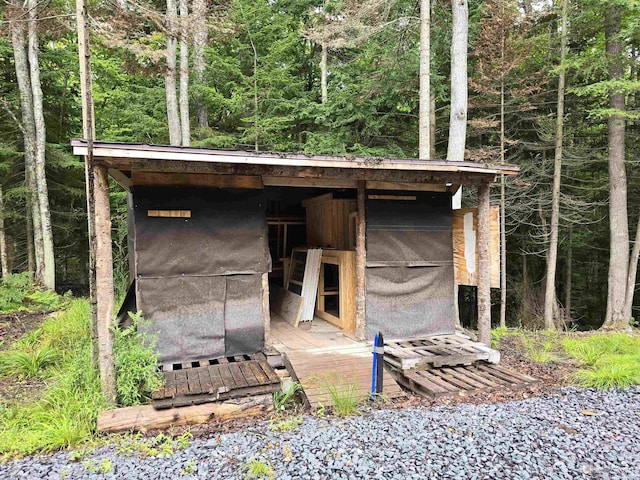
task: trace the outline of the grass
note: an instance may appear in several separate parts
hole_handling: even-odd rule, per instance
[[[296,396],[301,390],[301,385],[296,382],[290,382],[288,386],[284,390],[275,392],[273,394],[273,400],[274,410],[277,412],[282,412],[294,406],[296,402]]]
[[[286,433],[294,430],[303,423],[303,418],[299,416],[294,416],[281,419],[275,418],[271,418],[269,427],[271,431],[279,433]]]
[[[241,467],[241,469],[244,474],[244,478],[247,480],[270,479],[274,478],[274,472],[272,467],[267,463],[263,461],[252,458],[249,462]]]
[[[334,404],[333,407],[333,412],[339,416],[349,416],[355,414],[358,410],[359,406],[363,399],[361,397],[357,385],[350,383],[351,384],[339,385],[328,385],[328,391]]]
[[[563,341],[562,346],[566,354],[581,363],[581,367],[574,376],[577,383],[583,386],[600,389],[623,388],[638,384],[640,384],[640,336],[623,333],[603,333],[584,337],[570,338]]]
[[[54,451],[61,448],[74,447],[94,441],[97,415],[105,406],[96,369],[92,368],[91,353],[89,303],[85,300],[71,300],[67,309],[54,318],[48,318],[39,329],[27,334],[13,344],[10,351],[0,356],[0,375],[9,379],[17,379],[21,376],[47,376],[47,382],[37,398],[14,404],[0,404],[0,456],[17,456]],[[140,345],[138,333],[131,331],[125,333],[117,331],[115,337],[116,362],[118,377],[118,393],[120,405],[130,405],[143,401],[147,394],[147,389],[154,386],[153,379],[157,375],[155,357],[149,346]],[[130,368],[132,363],[137,362],[142,358],[147,362],[145,372]]]

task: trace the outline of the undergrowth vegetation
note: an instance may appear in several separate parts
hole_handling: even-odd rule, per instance
[[[9,313],[22,311],[34,312],[56,310],[64,306],[68,301],[70,297],[57,295],[54,291],[42,289],[34,285],[31,281],[29,271],[24,273],[12,274],[3,277],[0,283],[0,313]]]
[[[0,353],[0,376],[18,382],[35,377],[46,379],[45,386],[39,393],[39,397],[10,404],[0,401],[0,455],[18,456],[38,452],[45,452],[76,445],[94,439],[97,414],[105,405],[96,368],[92,368],[89,303],[85,300],[71,300],[66,309],[58,315],[47,319],[40,328],[27,334],[13,344],[10,350]],[[153,345],[135,331],[139,319],[134,319],[133,326],[124,330],[116,330],[115,335],[116,370],[118,379],[118,400],[121,405],[139,404],[159,382]]]
[[[549,363],[564,358],[577,362],[578,367],[571,380],[582,386],[600,389],[623,388],[640,384],[640,335],[621,332],[606,332],[587,335],[554,331],[530,332],[519,329],[511,330],[502,328],[493,330],[492,335],[494,347],[498,348],[501,341],[508,337],[514,338],[519,349],[527,360],[538,363]]]

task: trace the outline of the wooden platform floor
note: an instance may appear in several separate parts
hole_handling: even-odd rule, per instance
[[[152,402],[154,409],[162,409],[200,404],[255,395],[269,394],[280,389],[280,379],[268,363],[264,354],[259,353],[250,357],[242,356],[216,359],[197,362],[199,366],[187,365],[181,369],[163,372],[165,387],[153,394]]]
[[[272,313],[271,332],[272,346],[285,355],[289,369],[293,371],[294,379],[301,384],[310,407],[314,409],[333,405],[331,389],[344,393],[348,392],[361,399],[367,398],[371,389],[372,348],[371,344],[358,342],[340,329],[316,317],[310,326],[302,324],[297,329]],[[386,370],[383,379],[383,397],[390,399],[397,398],[405,395],[391,375]]]

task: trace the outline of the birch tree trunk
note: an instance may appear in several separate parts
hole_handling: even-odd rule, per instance
[[[171,145],[181,145],[181,127],[178,106],[176,83],[177,38],[176,34],[177,14],[176,0],[166,0],[167,40],[166,66],[165,81],[166,104],[168,121],[169,139]]]
[[[452,10],[452,34],[451,57],[451,100],[450,123],[447,156],[447,160],[454,161],[463,161],[465,153],[467,118],[468,89],[467,68],[468,24],[468,5],[467,0],[451,0]],[[454,209],[460,208],[462,189],[461,187],[454,197],[453,204]]]
[[[320,63],[321,81],[321,103],[326,104],[328,100],[327,74],[328,51],[326,43],[323,42],[321,45],[321,59]]]
[[[506,241],[506,208],[505,177],[502,173],[500,179],[500,314],[499,323],[502,328],[506,328],[506,304],[507,300],[506,275],[507,254]],[[501,36],[501,67],[500,90],[500,161],[503,166],[505,163],[505,149],[506,145],[505,134],[505,84],[504,80],[505,46],[505,36],[503,32]]]
[[[628,272],[627,284],[625,300],[624,313],[625,318],[631,319],[632,315],[632,307],[635,290],[637,270],[640,253],[640,217],[639,215],[636,231],[634,243],[630,258]]]
[[[208,39],[207,19],[208,15],[207,0],[193,0],[193,65],[195,85],[194,98],[194,106],[197,129],[209,129],[207,106],[204,99],[203,91],[205,84],[205,73],[206,67],[205,63],[204,52]]]
[[[0,186],[0,263],[2,275],[3,279],[4,278],[9,275],[10,271],[8,263],[7,247],[5,231],[4,218],[4,211],[3,192],[1,184]]]
[[[27,249],[28,267],[30,272],[40,279],[44,261],[44,252],[42,240],[41,218],[38,200],[35,194],[37,187],[35,169],[36,138],[32,91],[25,38],[25,21],[11,21],[11,30],[15,69],[20,99],[25,159],[25,181],[27,188],[26,198],[27,202],[27,238]],[[19,0],[13,0],[13,4],[17,11],[23,11],[22,5]],[[34,242],[30,249],[30,241]],[[26,16],[26,10],[21,16]]]
[[[180,0],[179,3],[181,31],[180,36],[180,103],[179,107],[180,113],[181,143],[184,146],[190,146],[190,140],[189,103],[189,17],[187,0]]]
[[[568,0],[562,0],[562,24],[560,62],[560,68],[558,86],[554,166],[554,172],[552,194],[552,205],[550,231],[549,248],[547,256],[544,313],[544,323],[545,329],[555,329],[554,312],[557,303],[555,283],[557,261],[560,193],[561,181],[561,172],[563,148],[564,105],[565,87],[565,71],[564,66],[567,47],[567,16]]]
[[[572,254],[573,250],[572,243],[572,228],[569,229],[568,244],[567,256],[566,263],[565,294],[565,323],[568,324],[571,322],[572,294]]]
[[[38,203],[42,237],[43,253],[43,261],[39,281],[45,288],[55,289],[55,263],[52,230],[48,197],[48,192],[45,167],[46,130],[43,109],[43,97],[40,79],[38,52],[39,48],[37,32],[38,22],[37,12],[38,4],[37,0],[28,0],[29,9],[28,36],[28,54],[35,128],[35,163],[36,195]]]
[[[627,212],[627,183],[625,167],[625,120],[622,114],[614,114],[608,120],[609,139],[610,215],[610,245],[609,278],[607,305],[607,316],[603,325],[604,328],[628,328],[630,319],[625,316],[625,302],[629,261],[629,238]],[[606,7],[605,29],[606,51],[610,81],[623,80],[624,72],[621,33],[622,9],[620,5],[613,3]],[[611,109],[622,113],[625,109],[625,93],[617,87],[609,95]]]
[[[419,159],[427,159],[431,158],[431,129],[430,125],[431,115],[430,69],[430,0],[420,0],[420,56],[419,79]]]

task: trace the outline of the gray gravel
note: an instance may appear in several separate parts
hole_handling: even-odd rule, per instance
[[[151,480],[168,478],[245,479],[242,467],[252,459],[264,461],[273,468],[275,479],[412,479],[435,478],[468,479],[498,478],[513,479],[640,479],[640,386],[622,391],[597,392],[583,389],[565,389],[541,397],[501,404],[467,405],[429,409],[376,410],[346,419],[305,417],[301,426],[289,433],[277,433],[270,431],[268,422],[235,433],[225,434],[209,439],[195,439],[188,448],[167,457],[139,458],[135,455],[117,454],[114,447],[99,448],[78,462],[70,462],[70,452],[63,452],[50,456],[26,458],[0,465],[0,478],[22,479],[57,478],[118,478]],[[94,468],[104,460],[111,467],[108,473],[96,473]]]

